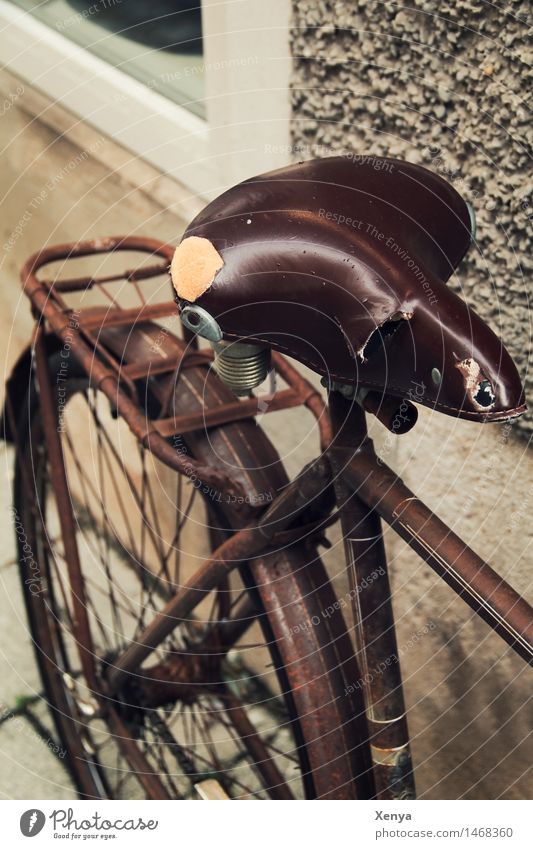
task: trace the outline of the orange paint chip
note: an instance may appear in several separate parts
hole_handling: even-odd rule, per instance
[[[179,297],[190,302],[196,301],[212,284],[216,274],[224,265],[223,259],[210,241],[201,237],[191,236],[184,239],[176,249],[171,263],[170,272],[173,285]]]

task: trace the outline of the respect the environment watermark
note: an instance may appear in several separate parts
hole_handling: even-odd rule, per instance
[[[229,492],[222,492],[214,487],[210,486],[200,479],[195,471],[193,466],[190,465],[185,468],[185,474],[194,488],[210,499],[214,502],[228,504],[241,505],[245,504],[255,506],[272,502],[273,498],[273,494],[269,491],[265,491],[258,493],[248,493],[244,495],[239,495]],[[172,439],[173,446],[177,453],[183,456],[188,456],[188,450],[181,434],[175,434]]]
[[[61,19],[55,22],[54,27],[60,32],[62,32],[83,20],[86,20],[98,15],[103,10],[122,4],[123,0],[98,0],[77,13]]]
[[[318,217],[352,229],[381,243],[385,251],[393,254],[406,265],[416,279],[421,285],[425,295],[431,305],[437,304],[438,300],[424,272],[410,254],[407,249],[400,244],[390,235],[377,228],[374,223],[338,212],[320,207],[318,211]]]
[[[31,221],[36,210],[40,208],[49,198],[51,194],[62,182],[65,178],[72,173],[75,169],[89,158],[89,156],[105,144],[105,137],[99,137],[92,145],[76,154],[61,168],[51,177],[49,178],[39,191],[32,197],[27,206],[26,209],[13,229],[8,239],[4,242],[3,247],[4,252],[9,253],[20,238]]]
[[[436,624],[432,621],[428,621],[425,626],[417,629],[396,651],[380,661],[373,669],[369,670],[356,681],[348,684],[345,688],[344,695],[348,695],[367,687],[384,674],[387,669],[398,664],[402,655],[419,643],[422,638],[436,628]]]
[[[82,312],[79,310],[72,310],[69,316],[68,328],[59,354],[60,360],[60,366],[56,375],[58,418],[58,423],[57,430],[61,433],[65,431],[65,408],[68,400],[67,395],[67,386],[69,370],[69,362],[74,332],[79,329],[79,318]]]

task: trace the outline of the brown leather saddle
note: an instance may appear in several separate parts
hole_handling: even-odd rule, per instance
[[[180,307],[192,304],[202,307],[217,321],[224,339],[253,342],[287,354],[334,381],[413,400],[449,414],[475,420],[502,420],[525,411],[523,388],[516,368],[500,339],[447,283],[472,241],[473,220],[468,206],[451,185],[426,169],[398,160],[364,156],[337,157],[304,162],[249,179],[225,192],[205,208],[188,227],[172,262],[172,275]]]

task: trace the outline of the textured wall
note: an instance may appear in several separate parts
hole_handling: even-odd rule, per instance
[[[533,131],[525,100],[533,80],[531,42],[527,42],[528,15],[533,17],[529,3],[511,0],[506,8],[478,0],[454,0],[450,2],[416,2],[403,5],[364,0],[296,0],[293,14],[292,153],[295,160],[345,150],[398,156],[426,166],[450,180],[475,207],[478,221],[477,243],[453,284],[503,337],[518,364],[531,403],[533,399],[533,378],[528,374],[531,334],[529,306],[533,204],[528,183]],[[533,431],[533,417],[530,413],[516,425],[524,434]]]
[[[478,240],[453,283],[502,336],[517,361],[532,405],[533,382],[526,372],[531,335],[528,296],[532,263],[530,238],[533,210],[527,185],[532,131],[524,100],[532,82],[531,59],[525,38],[528,24],[518,15],[530,11],[526,3],[509,1],[504,8],[479,0],[398,4],[360,1],[296,0],[293,7],[292,156],[294,160],[346,151],[403,157],[442,174],[477,208]],[[531,749],[525,742],[530,730],[528,673],[419,559],[389,538],[392,583],[400,646],[433,621],[435,629],[401,657],[419,792],[421,798],[529,798]],[[531,600],[531,550],[527,551],[533,488],[528,483],[516,501],[515,488],[532,456],[513,435],[533,431],[533,417],[519,419],[508,432],[504,427],[482,427],[424,411],[418,426],[407,436],[394,441],[394,456],[386,458],[408,483],[470,545]]]

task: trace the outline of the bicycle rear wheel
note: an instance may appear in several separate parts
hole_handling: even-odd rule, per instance
[[[162,643],[118,696],[105,697],[105,671],[216,546],[243,522],[241,507],[226,493],[205,493],[161,464],[141,446],[73,361],[61,404],[60,436],[73,513],[93,658],[101,691],[90,690],[80,665],[78,647],[82,639],[76,617],[44,432],[38,391],[32,386],[19,423],[13,502],[33,558],[21,557],[21,574],[31,630],[47,698],[78,789],[83,797],[124,798],[190,798],[197,783],[214,777],[231,798],[356,798],[370,795],[362,707],[346,689],[359,675],[341,615],[328,618],[322,612],[336,601],[314,546],[302,543],[255,558],[216,587]],[[250,502],[274,498],[288,480],[273,446],[252,419],[184,437],[185,448],[195,459],[217,467],[225,463],[246,487]],[[191,412],[230,400],[227,389],[203,366],[184,371],[175,390],[176,412]],[[159,328],[128,332],[128,345]],[[55,356],[49,364],[52,377],[62,364]],[[143,386],[148,406],[155,387]]]

